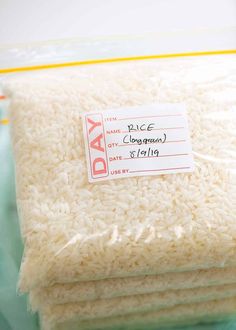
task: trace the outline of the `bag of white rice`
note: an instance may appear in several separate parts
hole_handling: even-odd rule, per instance
[[[75,318],[80,321],[85,320],[104,318],[116,316],[128,315],[134,313],[138,313],[147,312],[155,310],[156,311],[177,305],[208,301],[210,300],[221,299],[232,297],[236,297],[236,284],[226,285],[200,288],[181,290],[172,290],[149,294],[138,295],[109,299],[105,299],[83,302],[61,304],[51,305],[47,305],[47,301],[41,308],[40,311],[50,319],[50,323],[53,324],[70,320]]]
[[[25,247],[20,277],[20,291],[27,291],[37,286],[48,286],[54,283],[61,283],[184,271],[236,265],[236,114],[236,55],[227,55],[174,58],[104,64],[47,71],[10,77],[5,84],[5,91],[10,99],[10,117],[16,166],[17,198]],[[102,132],[91,140],[83,134],[82,115],[88,113],[111,121],[111,131]],[[86,133],[94,133],[101,125],[90,119],[90,125]],[[192,146],[195,170],[190,164],[191,148],[185,144],[189,133]],[[96,180],[87,174],[92,169],[92,174],[106,174],[106,180]],[[105,160],[98,155],[109,148],[109,159]],[[126,145],[119,154],[116,147],[121,143]],[[180,120],[182,108],[186,108],[186,116]],[[89,153],[88,146],[93,148],[97,158]],[[105,145],[105,139],[110,133],[109,144]],[[111,109],[114,116],[105,115]],[[109,172],[107,164],[114,169]],[[115,123],[118,116],[121,124]],[[117,174],[118,178],[114,180],[112,176]],[[127,127],[128,132],[120,128]]]
[[[83,321],[79,321],[75,318],[61,323],[59,319],[56,325],[50,322],[50,316],[41,313],[41,324],[45,330],[92,330],[115,330],[113,329],[124,330],[162,329],[163,327],[172,326],[194,324],[201,322],[210,322],[224,320],[227,316],[227,318],[235,316],[236,302],[236,298],[226,298],[228,299],[223,299],[191,304],[175,306],[171,308],[167,308],[162,310],[115,317]]]
[[[36,310],[45,304],[51,305],[56,304],[62,304],[72,302],[82,302],[101,299],[106,299],[159,292],[170,290],[177,290],[215,286],[221,286],[227,284],[236,284],[236,268],[223,268],[221,269],[217,269],[197,270],[189,272],[169,273],[158,275],[151,275],[135,277],[108,279],[97,281],[77,282],[73,283],[57,284],[47,287],[40,287],[31,291],[30,294],[30,303],[32,310]]]

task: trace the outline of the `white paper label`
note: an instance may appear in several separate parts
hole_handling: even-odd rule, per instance
[[[129,177],[134,176],[155,175],[186,172],[190,172],[194,170],[193,158],[190,140],[186,110],[183,104],[153,104],[151,105],[140,106],[125,108],[113,109],[101,112],[91,112],[83,114],[83,124],[89,182],[94,182],[104,180]]]

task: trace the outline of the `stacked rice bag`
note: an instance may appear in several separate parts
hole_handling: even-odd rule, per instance
[[[221,319],[234,314],[236,310],[236,118],[236,63],[234,54],[226,56],[195,57],[97,65],[38,72],[9,78],[5,86],[5,91],[10,99],[10,118],[12,125],[12,139],[16,163],[17,199],[25,248],[20,272],[19,291],[30,293],[30,304],[32,309],[40,314],[42,330],[101,329],[138,329],[177,324],[195,323],[206,320]],[[149,176],[140,176],[89,183],[88,178],[81,115],[85,112],[103,111],[149,104],[160,104],[165,103],[182,103],[186,106],[194,158],[195,168],[194,172]]]

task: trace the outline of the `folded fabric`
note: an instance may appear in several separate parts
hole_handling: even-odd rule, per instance
[[[109,317],[102,319],[95,319],[87,321],[78,321],[76,318],[62,322],[60,318],[56,323],[52,323],[49,315],[41,313],[41,322],[43,330],[100,330],[110,329],[129,330],[157,329],[161,327],[173,325],[189,324],[201,322],[207,322],[218,321],[227,317],[234,317],[236,313],[236,297],[223,299],[191,304],[181,305],[157,311],[148,312],[109,318]]]
[[[45,314],[52,324],[59,321],[62,322],[70,319],[74,317],[78,320],[86,320],[125,315],[144,312],[166,308],[181,304],[186,304],[229,297],[236,296],[236,284],[230,285],[192,289],[168,291],[149,294],[138,295],[108,299],[96,300],[92,301],[72,303],[53,305],[47,305],[46,301],[44,305],[42,305],[40,310]]]
[[[121,63],[75,68],[68,70],[54,70],[9,78],[5,91],[11,101],[10,107],[17,180],[17,198],[25,247],[25,253],[21,270],[19,287],[22,292],[38,286],[47,286],[59,282],[85,281],[108,278],[134,276],[236,265],[236,188],[234,175],[236,138],[236,120],[232,113],[236,105],[236,65],[235,56],[223,56],[170,59]],[[195,163],[195,172],[164,175],[135,177],[88,183],[81,117],[81,113],[88,111],[105,111],[109,109],[146,105],[153,103],[184,103],[187,111]]]
[[[193,288],[219,285],[236,283],[236,268],[224,268],[220,269],[197,270],[189,272],[177,273],[168,273],[160,275],[149,275],[145,276],[111,279],[96,281],[81,282],[60,284],[56,284],[50,287],[43,288],[45,287],[35,289],[30,292],[30,304],[32,309],[36,310],[43,304],[61,304],[71,302],[75,302],[102,299],[106,299],[124,296],[128,296],[158,292],[169,290],[176,290]]]

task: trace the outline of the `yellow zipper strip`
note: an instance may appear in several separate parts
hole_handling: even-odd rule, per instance
[[[108,63],[123,62],[129,61],[148,60],[154,59],[171,58],[181,57],[194,56],[220,55],[229,54],[236,54],[236,49],[231,49],[233,50],[228,50],[206,51],[197,52],[175,53],[152,55],[137,56],[129,57],[122,57],[102,59],[98,59],[79,61],[63,63],[46,64],[30,66],[1,69],[0,70],[0,74],[28,71],[58,68],[75,66],[98,64]],[[0,121],[0,125],[5,125],[9,124],[9,119],[5,118]]]
[[[74,66],[88,65],[97,64],[109,63],[120,62],[132,61],[145,60],[168,58],[184,57],[191,56],[219,55],[228,54],[236,54],[236,49],[231,50],[227,50],[207,51],[193,52],[179,53],[175,53],[152,55],[137,56],[125,57],[110,58],[104,59],[97,59],[78,61],[62,63],[45,64],[21,67],[16,67],[10,68],[0,69],[0,74],[3,74],[17,72],[37,70],[47,69],[60,68]]]
[[[9,120],[6,118],[0,120],[0,125],[5,125],[9,124]]]

